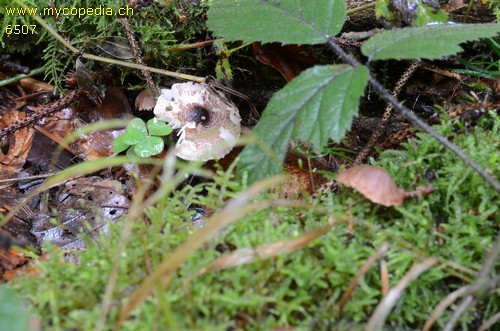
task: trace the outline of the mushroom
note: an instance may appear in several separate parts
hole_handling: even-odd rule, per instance
[[[235,105],[222,94],[206,84],[197,84],[191,82],[187,83],[173,84],[171,89],[162,89],[154,109],[155,116],[161,120],[165,121],[175,129],[180,129],[178,133],[179,138],[175,150],[175,155],[185,160],[198,161],[204,161],[222,158],[232,150],[241,132],[240,117],[239,112]]]

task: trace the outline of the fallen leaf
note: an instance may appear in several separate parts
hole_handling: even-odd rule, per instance
[[[397,187],[390,175],[382,168],[371,166],[364,165],[360,166],[357,166],[341,171],[337,177],[337,181],[349,187],[353,187],[369,200],[387,207],[401,205],[407,196],[407,192]]]
[[[48,261],[51,254],[45,253],[35,260],[29,260],[24,264],[10,270],[6,270],[0,278],[2,278],[6,281],[10,281],[17,278],[21,277],[30,276],[38,276],[40,273],[40,266],[39,262]],[[62,258],[59,263],[66,263]]]
[[[0,179],[15,178],[23,168],[31,147],[34,131],[32,128],[25,128],[16,131],[10,135],[2,142],[0,142],[0,166],[2,169],[0,175]],[[9,126],[15,122],[25,118],[24,112],[21,113],[16,110],[6,110],[0,117],[0,129]],[[0,184],[0,189],[11,185],[15,182]]]
[[[443,10],[450,13],[466,7],[469,6],[462,1],[464,0],[450,0],[449,2],[443,5]]]
[[[51,92],[54,90],[54,86],[30,77],[25,78],[20,80],[20,85],[24,88],[33,91],[38,92],[42,91],[47,92]]]
[[[28,259],[23,254],[16,251],[12,249],[5,250],[0,248],[0,279],[10,280],[12,275],[9,276],[8,273],[14,270],[27,263]]]
[[[281,75],[289,82],[307,68],[313,66],[317,63],[317,60],[311,55],[312,51],[304,46],[294,45],[282,45],[279,43],[262,44],[257,42],[253,44],[253,52],[255,57],[262,63],[271,66],[280,72]]]
[[[129,199],[124,195],[122,184],[115,180],[105,179],[95,176],[93,177],[82,177],[66,182],[65,186],[54,199],[59,202],[59,210],[56,219],[48,215],[38,214],[33,220],[31,232],[38,240],[40,244],[44,241],[48,241],[65,249],[79,249],[85,247],[85,241],[81,237],[82,232],[93,238],[101,231],[105,234],[109,233],[109,223],[118,221],[127,211],[130,203]]]

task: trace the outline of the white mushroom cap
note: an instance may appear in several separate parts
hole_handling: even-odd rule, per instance
[[[235,105],[227,99],[224,95],[205,84],[188,83],[174,84],[170,90],[163,89],[154,109],[155,116],[162,120],[167,122],[175,129],[180,129],[178,133],[179,137],[175,150],[175,155],[186,160],[197,161],[205,161],[216,158],[222,158],[231,151],[240,135],[241,129],[239,112]]]

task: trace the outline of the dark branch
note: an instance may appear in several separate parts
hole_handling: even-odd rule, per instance
[[[400,103],[397,99],[393,97],[389,91],[370,74],[369,75],[369,81],[371,85],[375,90],[383,99],[392,104],[395,109],[399,111],[412,122],[435,139],[442,145],[459,157],[463,162],[471,167],[489,183],[494,187],[497,192],[500,192],[500,183],[484,169],[468,156],[454,144],[438,133],[416,115],[408,108]],[[348,55],[344,50],[329,38],[328,44],[331,49],[347,63],[354,67],[359,67],[361,64]]]

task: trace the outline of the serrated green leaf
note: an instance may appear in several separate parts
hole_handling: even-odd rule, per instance
[[[239,169],[240,175],[247,171],[250,184],[262,178],[281,172],[281,166],[291,139],[299,139],[318,148],[324,147],[330,138],[338,142],[350,127],[353,117],[357,114],[359,100],[363,93],[368,80],[368,69],[363,66],[356,68],[348,66],[330,66],[317,66],[306,70],[281,90],[273,96],[253,132],[259,140],[268,143],[269,151],[255,145],[246,146],[240,156]],[[271,150],[276,155],[269,155]]]
[[[364,90],[368,81],[368,71],[366,67],[362,66],[355,68],[347,66],[318,66],[311,68],[310,73],[306,73],[301,79],[290,85],[290,90],[283,89],[278,95],[282,100],[277,99],[284,107],[291,108],[296,107],[297,113],[292,134],[292,139],[299,139],[311,144],[318,149],[326,145],[329,139],[339,142],[344,136],[346,131],[350,129],[353,117],[357,114],[360,97],[364,94]],[[292,105],[293,101],[297,105]]]
[[[112,152],[117,153],[119,153],[126,150],[131,145],[125,142],[126,138],[124,138],[124,135],[115,138],[112,145]]]
[[[134,145],[145,139],[147,135],[147,130],[146,125],[142,119],[138,118],[133,118],[129,123],[126,128],[126,132],[123,136],[123,142],[130,145]]]
[[[134,146],[134,150],[137,155],[144,158],[159,154],[163,151],[164,146],[164,142],[162,138],[153,136],[147,136],[146,138],[139,142]]]
[[[365,42],[362,48],[362,53],[367,56],[372,60],[399,59],[439,59],[444,56],[456,54],[463,50],[458,44],[468,41],[476,40],[481,38],[492,37],[500,33],[500,24],[440,24],[436,25],[415,28],[395,29],[383,32],[376,35]]]
[[[168,125],[164,122],[157,119],[158,118],[152,118],[154,119],[150,119],[147,123],[147,126],[149,134],[153,136],[165,136],[171,133],[172,133],[173,129],[172,127]]]
[[[346,9],[344,0],[317,0],[311,1],[289,0],[285,1],[279,0],[214,0],[207,14],[208,18],[207,24],[216,35],[222,36],[228,41],[241,40],[247,42],[255,41],[268,42],[280,42],[284,44],[321,44],[326,42],[328,38],[334,36],[339,33],[345,20]]]

